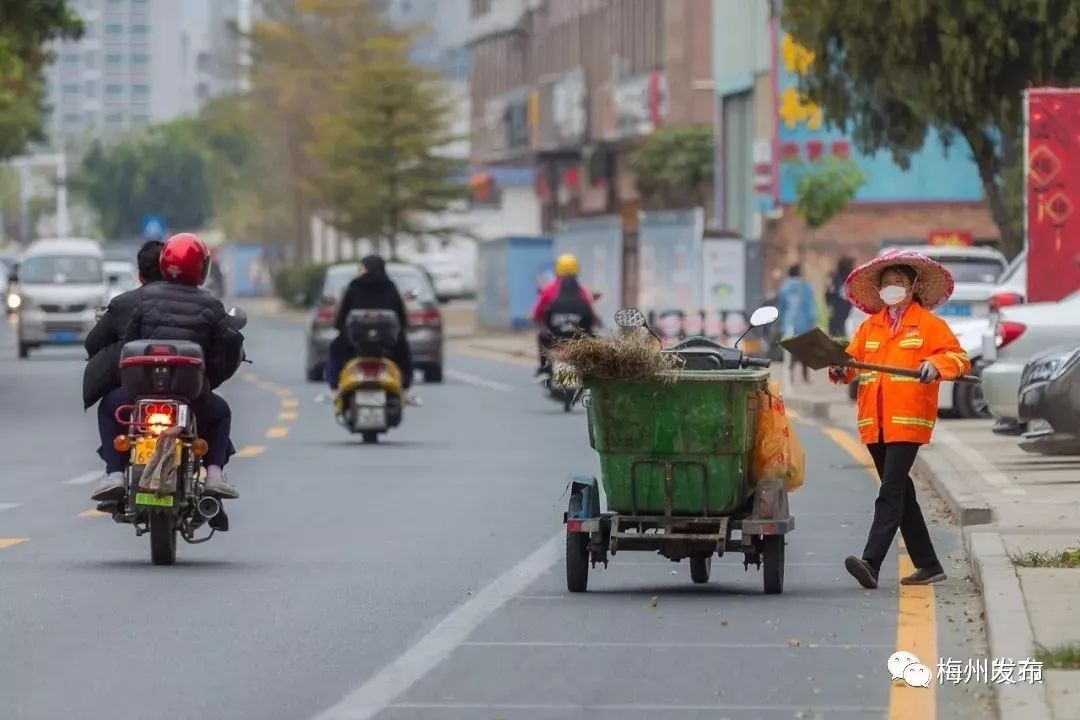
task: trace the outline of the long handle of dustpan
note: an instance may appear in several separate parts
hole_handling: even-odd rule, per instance
[[[847,364],[850,368],[882,372],[904,377],[919,378],[919,370],[866,363],[853,360]],[[980,383],[980,377],[972,375],[963,375],[952,381],[957,382],[965,382]]]

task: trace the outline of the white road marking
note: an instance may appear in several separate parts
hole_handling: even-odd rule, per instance
[[[570,704],[503,704],[447,703],[404,703],[392,705],[396,709],[431,710],[472,710],[480,712],[509,711],[539,711],[581,714],[598,711],[644,713],[671,712],[720,712],[726,711],[743,712],[765,711],[774,712],[806,712],[808,705],[743,705],[721,704],[714,705],[624,704],[591,704],[587,706]],[[810,705],[815,712],[852,713],[859,717],[877,716],[889,709],[883,706],[826,705]]]
[[[0,503],[0,511],[9,510],[19,506],[19,503]]]
[[[68,485],[80,485],[87,484],[102,479],[104,475],[104,471],[97,471],[85,473],[76,477],[63,481],[63,484]]]
[[[451,369],[446,369],[444,375],[456,381],[501,392],[510,392],[514,390],[511,386],[482,378],[466,373]]]
[[[391,705],[395,699],[450,656],[457,647],[461,646],[481,623],[538,578],[560,557],[566,533],[560,531],[532,554],[497,578],[449,614],[432,630],[391,664],[385,667],[351,694],[330,709],[317,716],[317,720],[368,720]]]

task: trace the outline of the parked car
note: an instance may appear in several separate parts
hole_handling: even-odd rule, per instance
[[[1028,426],[1019,443],[1026,452],[1044,455],[1080,455],[1080,345],[1073,344],[1057,347],[1036,356],[1027,363],[1022,374],[1019,395],[1019,422]]]
[[[441,253],[431,253],[415,257],[416,264],[424,268],[432,279],[437,296],[441,302],[464,297],[468,294],[465,276],[458,260],[449,254]]]
[[[949,301],[935,311],[946,319],[961,345],[971,360],[976,373],[981,369],[982,336],[989,327],[989,317],[995,298],[1011,291],[1013,286],[1001,286],[998,280],[1017,273],[1017,268],[1023,261],[1009,264],[1000,252],[991,248],[938,246],[925,245],[911,248],[938,261],[952,273],[955,283],[954,293]],[[986,417],[988,412],[980,386],[968,383],[941,382],[939,392],[939,409],[943,414],[969,418]],[[853,337],[856,329],[866,318],[865,313],[853,308],[846,325],[847,337]],[[853,400],[858,389],[853,383],[849,392]],[[886,247],[881,250],[879,255],[894,249]],[[1021,280],[1021,286],[1026,279],[1025,272]]]
[[[20,260],[19,256],[14,254],[5,254],[0,263],[4,266],[0,270],[3,274],[3,290],[0,296],[3,300],[6,313],[9,316],[13,315],[17,310],[21,300],[17,292],[17,277]]]
[[[402,263],[387,263],[387,272],[403,296],[409,316],[408,336],[415,368],[423,373],[425,383],[440,383],[443,378],[443,356],[444,336],[442,315],[433,285],[425,272],[418,266]],[[339,304],[348,285],[358,272],[359,263],[340,263],[327,268],[320,297],[314,304],[308,318],[308,332],[305,368],[308,380],[314,382],[324,380],[325,365],[330,344],[337,335],[334,324]]]
[[[118,295],[138,287],[138,272],[135,264],[128,261],[105,260],[104,267],[109,290],[108,300],[110,301]]]
[[[82,343],[95,322],[97,309],[107,303],[108,293],[102,252],[97,242],[85,239],[40,240],[30,246],[23,257],[18,272],[18,308],[17,341],[19,358],[27,358],[31,349],[45,345],[73,345]]]
[[[1080,345],[1080,290],[1058,302],[1008,306],[1000,309],[991,328],[984,334],[982,356],[987,365],[982,371],[982,391],[993,416],[998,419],[995,432],[1006,434],[1020,434],[1026,429],[1020,421],[1019,394],[1024,369],[1032,358],[1044,352],[1063,345]]]

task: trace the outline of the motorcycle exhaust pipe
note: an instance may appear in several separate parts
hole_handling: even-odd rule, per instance
[[[210,496],[204,496],[198,501],[197,508],[198,514],[206,520],[210,520],[219,514],[221,510],[221,503],[217,498]]]

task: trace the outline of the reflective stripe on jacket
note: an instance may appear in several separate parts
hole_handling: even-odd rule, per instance
[[[971,371],[971,363],[946,321],[917,304],[912,304],[905,312],[897,332],[893,332],[887,308],[862,322],[846,351],[858,361],[903,368],[916,369],[927,359],[937,368],[941,380],[952,380]],[[888,373],[847,369],[844,379],[847,383],[858,380],[858,425],[861,439],[864,443],[891,442],[929,443],[937,420],[939,382],[924,384],[913,378],[895,376]]]

